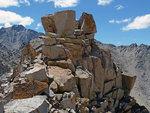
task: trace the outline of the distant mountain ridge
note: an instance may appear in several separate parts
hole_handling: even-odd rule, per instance
[[[30,29],[26,29],[24,26],[20,25],[14,25],[14,26],[7,28],[1,28],[0,31],[0,43],[4,45],[10,50],[17,49],[21,47],[23,43],[26,43],[42,34],[43,33],[39,33],[35,31]]]
[[[10,70],[10,66],[12,69],[19,61],[20,57],[20,53],[21,51],[28,42],[33,39],[38,37],[38,36],[43,34],[30,29],[26,29],[24,26],[20,25],[13,25],[12,27],[6,28],[1,28],[0,31],[0,75],[1,75]]]
[[[139,103],[144,105],[150,110],[150,75],[150,46],[142,44],[138,46],[137,44],[132,44],[128,46],[118,46],[118,47],[114,45],[110,44],[104,44],[100,42],[97,41],[97,44],[102,48],[106,48],[110,49],[112,55],[112,59],[122,68],[124,72],[128,72],[129,73],[137,76],[137,79],[134,88],[132,89],[131,96],[134,96],[138,102]]]

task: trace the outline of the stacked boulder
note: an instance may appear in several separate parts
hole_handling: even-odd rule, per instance
[[[24,48],[21,58],[20,62],[17,67],[14,71],[9,81],[8,85],[3,87],[0,105],[0,111],[7,113],[74,113],[140,113],[148,113],[147,109],[143,106],[139,106],[134,98],[130,97],[129,94],[135,83],[136,77],[122,72],[119,68],[113,61],[109,50],[105,50],[97,46],[94,37],[94,33],[96,33],[96,25],[92,15],[91,14],[83,13],[79,20],[75,20],[75,11],[69,10],[57,12],[53,15],[52,14],[42,17],[42,23],[45,30],[45,35],[39,37],[31,41],[29,45]]]

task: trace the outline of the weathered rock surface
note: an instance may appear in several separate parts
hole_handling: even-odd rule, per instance
[[[93,98],[94,88],[94,81],[92,75],[90,73],[86,72],[81,69],[76,69],[76,72],[75,72],[78,79],[78,83],[79,81],[78,85],[80,86],[80,91],[82,92],[80,92],[82,97],[88,98],[92,99]]]
[[[72,74],[71,70],[67,69],[65,69],[55,66],[51,66],[48,68],[49,76],[50,74],[53,78],[55,82],[58,86],[58,90],[61,92],[70,91],[75,91],[76,94],[78,94],[77,86],[76,83],[76,79]]]
[[[48,36],[40,36],[39,38],[43,40],[44,45],[48,46],[55,45],[56,44],[56,40],[55,35],[53,38],[49,38],[52,37],[52,33],[50,34],[48,34]],[[49,35],[50,35],[51,36],[49,36]]]
[[[135,82],[135,78],[130,76],[123,73],[119,67],[115,64],[111,58],[110,50],[106,49],[99,48],[94,39],[92,39],[93,35],[96,31],[96,27],[92,15],[84,13],[80,19],[76,24],[75,28],[75,11],[62,11],[60,12],[56,12],[53,17],[42,17],[48,19],[49,23],[45,22],[44,18],[42,21],[45,31],[47,32],[45,36],[40,36],[36,39],[30,42],[30,43],[23,51],[21,59],[17,69],[15,69],[11,78],[12,79],[5,84],[2,84],[2,97],[1,95],[2,101],[6,94],[12,93],[12,97],[5,102],[4,109],[6,112],[37,112],[48,113],[46,112],[55,113],[97,113],[104,112],[121,113],[130,111],[135,113],[137,106],[139,107],[138,111],[141,112],[148,110],[144,107],[139,106],[134,100],[135,99],[130,98],[129,94]],[[44,95],[47,97],[36,97],[36,95]],[[55,23],[50,23],[52,18],[54,19]],[[25,104],[32,108],[25,107]],[[82,32],[77,33],[77,29]],[[18,103],[23,103],[22,105],[18,105]],[[35,104],[30,106],[31,105],[33,101]],[[16,111],[12,111],[16,107]],[[56,25],[56,30],[54,24]]]
[[[73,35],[74,34],[75,24],[75,11],[69,10],[64,11],[57,12],[54,14],[54,18],[57,31],[56,33],[58,34],[65,35]]]
[[[30,44],[35,51],[38,52],[41,50],[42,45],[44,45],[44,43],[42,39],[38,38],[35,39],[30,41]]]
[[[64,11],[56,12],[54,15],[50,14],[45,16],[41,18],[42,22],[45,32],[50,32],[59,34],[63,36],[69,35],[71,35],[69,36],[74,35],[75,25],[75,11],[69,10]],[[61,24],[60,22],[61,20]]]
[[[97,32],[96,27],[96,25],[92,15],[90,14],[88,14],[84,12],[81,17],[79,21],[79,26],[81,29],[85,34],[96,33]]]
[[[132,89],[135,83],[136,77],[137,76],[133,76],[126,73],[123,73],[122,76],[122,80],[123,88],[130,90]]]
[[[111,50],[112,60],[113,58],[115,63],[121,68],[123,72],[126,72],[132,75],[136,75],[136,81],[134,86],[132,90],[131,91],[130,95],[136,99],[138,104],[139,102],[141,106],[142,105],[143,105],[149,109],[150,112],[150,86],[149,88],[150,84],[150,69],[149,71],[150,63],[150,46],[148,45],[142,44],[138,45],[134,43],[130,45],[122,46],[124,45],[118,46],[117,46],[110,44],[104,44],[100,42],[97,41],[97,44],[102,48],[107,48]]]
[[[50,14],[51,15],[47,15],[41,18],[42,24],[44,28],[45,32],[51,32],[56,33],[56,27],[54,17],[54,15]]]
[[[50,84],[49,88],[53,90],[55,92],[59,91],[58,90],[58,86],[56,82],[54,81]]]
[[[49,61],[48,64],[50,66],[57,66],[67,69],[67,68],[71,70],[73,72],[75,72],[75,68],[71,60],[69,59],[65,60],[55,61]]]
[[[121,76],[117,76],[115,80],[116,89],[117,88],[122,88],[122,83],[123,85],[122,80],[122,76],[120,75]],[[132,88],[131,87],[131,89],[132,89]]]
[[[28,70],[30,71],[26,71],[21,74],[22,78],[24,76],[29,79],[34,80],[43,81],[47,79],[48,79],[47,72],[46,71],[46,67],[43,65],[37,65],[32,68]]]
[[[53,60],[58,59],[66,59],[67,57],[65,50],[63,45],[56,45],[52,46],[43,46],[42,50],[44,55],[48,57],[48,58]]]
[[[105,83],[104,84],[104,94],[105,94],[111,91],[114,86],[115,86],[115,82],[113,81],[109,81]]]
[[[48,109],[49,105],[46,100],[46,96],[33,96],[35,97],[25,99],[21,99],[13,100],[8,103],[4,106],[4,112],[7,113],[48,113]]]
[[[0,113],[3,113],[4,111],[3,105],[1,101],[0,103]]]
[[[102,64],[101,59],[97,58],[98,57],[94,57],[92,58],[93,62],[93,69],[94,73],[93,71],[94,75],[94,82],[96,86],[97,91],[98,91],[102,92],[100,93],[103,94],[104,84],[104,79],[105,75],[104,74],[104,70],[101,64]]]
[[[44,82],[40,82],[35,80],[36,81],[30,81],[26,83],[20,84],[18,84],[14,85],[13,97],[11,98],[15,99],[19,99],[30,98],[38,94],[39,94],[43,93],[47,88],[48,90],[48,84]]]

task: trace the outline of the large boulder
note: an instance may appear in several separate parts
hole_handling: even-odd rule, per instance
[[[16,99],[21,99],[30,98],[38,94],[39,94],[43,93],[47,88],[48,90],[48,84],[44,82],[40,82],[36,80],[34,81],[30,81],[22,84],[18,84],[14,85],[13,97],[11,98]]]
[[[111,58],[111,54],[109,49],[101,50],[103,51],[102,55],[103,54],[102,60],[102,64],[104,64],[105,76],[105,81],[107,81],[115,79],[117,75],[116,74],[115,65],[112,60]]]
[[[66,35],[73,35],[74,34],[75,24],[75,11],[70,10],[66,10],[64,11],[57,12],[54,14],[54,18],[57,32],[56,31],[57,34]]]
[[[64,42],[65,43],[71,43],[81,45],[82,43],[82,39],[72,38],[63,38],[65,39]]]
[[[43,44],[47,46],[54,45],[56,44],[56,38],[53,38],[49,36],[39,36],[39,40],[40,39],[45,43]]]
[[[95,41],[92,41],[92,54],[100,59],[101,61],[102,68],[104,69],[104,75],[103,73],[104,79],[104,81],[109,81],[115,79],[117,75],[115,74],[117,74],[116,71],[115,66],[116,68],[115,64],[114,64],[112,59],[111,58],[111,54],[109,49],[105,49],[101,48],[97,45]]]
[[[67,51],[68,49],[71,54],[73,59],[73,63],[75,64],[80,61],[82,60],[83,50],[81,49],[83,49],[81,45],[79,45],[71,43],[65,43],[64,45],[67,49]]]
[[[89,71],[89,72],[93,73],[93,64],[92,57],[84,57],[82,61],[82,63],[83,67]]]
[[[76,83],[76,79],[72,74],[71,70],[67,69],[65,69],[55,66],[50,66],[48,69],[49,75],[51,75],[51,78],[52,76],[54,80],[58,86],[58,91],[61,92],[69,91],[73,91],[77,94],[75,95],[79,95],[78,92],[78,91]]]
[[[66,59],[67,57],[67,55],[65,49],[63,45],[55,45],[51,46],[43,46],[42,51],[44,55],[50,59],[54,60],[59,59]]]
[[[42,24],[44,28],[45,32],[49,32],[56,33],[56,28],[55,24],[54,15],[50,14],[45,16],[44,16],[41,18]]]
[[[94,90],[94,80],[92,74],[91,74],[88,72],[84,71],[81,69],[76,69],[76,73],[75,71],[76,75],[77,79],[78,77],[78,82],[80,83],[78,83],[80,87],[80,90],[81,96],[87,98],[92,99],[93,98]]]
[[[30,44],[32,47],[36,52],[40,52],[42,49],[43,44],[44,46],[44,41],[43,40],[39,38],[36,38],[32,40],[31,39]]]
[[[136,80],[136,76],[130,75],[129,74],[124,72],[123,74],[122,72],[122,84],[124,89],[128,89],[130,91],[133,87]]]
[[[32,80],[45,81],[49,78],[47,76],[46,67],[43,65],[34,65],[36,66],[32,66],[34,67],[21,73],[21,76],[24,77],[25,77]]]
[[[35,97],[25,99],[21,99],[13,100],[8,103],[4,106],[4,112],[7,113],[48,113],[48,109],[49,105],[46,100],[46,96],[33,96]]]
[[[104,70],[102,66],[102,61],[97,57],[92,57],[93,65],[93,70],[94,78],[94,82],[96,86],[97,91],[100,91],[101,93],[101,97],[102,95],[102,94],[104,86],[104,76],[105,78]]]
[[[75,70],[75,68],[71,60],[69,59],[65,60],[53,61],[48,61],[48,65],[51,66],[57,66],[67,69],[67,68],[71,70],[73,73]]]
[[[104,83],[104,90],[103,94],[109,93],[115,85],[115,81],[113,80],[111,81],[107,81],[109,82]]]
[[[89,34],[96,33],[97,32],[96,27],[96,25],[92,15],[90,14],[88,14],[84,12],[83,14],[82,12],[82,15],[79,20],[79,28],[81,28],[81,29],[85,34]]]

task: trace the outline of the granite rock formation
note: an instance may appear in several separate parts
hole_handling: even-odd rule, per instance
[[[150,46],[148,45],[140,44],[142,45],[132,44],[128,46],[117,46],[110,44],[104,44],[100,42],[97,41],[97,43],[101,48],[105,48],[110,49],[112,55],[112,59],[119,65],[124,72],[127,72],[137,76],[137,78],[134,86],[130,94],[131,96],[135,97],[135,98],[140,105],[142,105],[146,106],[149,111],[150,111],[150,75],[150,69],[149,71],[150,63]]]
[[[30,42],[28,46],[26,46],[22,52],[22,54],[20,62],[10,78],[8,79],[7,83],[3,83],[1,87],[1,104],[0,109],[4,109],[4,113],[20,113],[18,112],[34,113],[101,113],[148,113],[148,111],[144,106],[140,106],[133,97],[130,97],[129,94],[135,82],[136,77],[126,73],[123,73],[121,69],[115,64],[111,58],[110,50],[106,49],[99,48],[94,39],[94,33],[96,33],[96,26],[92,14],[83,13],[79,20],[75,20],[75,11],[65,10],[67,11],[56,12],[53,16],[52,14],[42,17],[43,26],[46,32],[45,35],[40,36]]]

